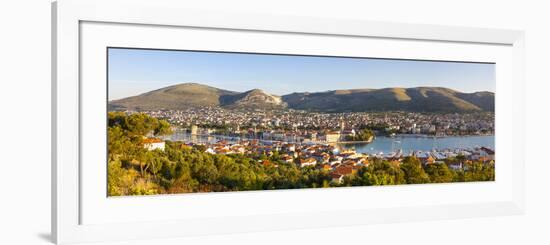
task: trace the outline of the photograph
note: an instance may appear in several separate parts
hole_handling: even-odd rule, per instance
[[[550,133],[549,93],[550,15],[544,1],[357,1],[277,1],[71,0],[7,0],[3,6],[2,94],[2,196],[0,245],[62,245],[73,244],[100,245],[308,245],[363,244],[450,245],[550,243],[547,228],[550,220],[549,165],[545,159]]]
[[[107,197],[146,195],[348,187],[367,188],[371,186],[495,181],[495,63],[436,60],[415,60],[380,57],[355,57],[214,51],[107,47],[107,163],[107,180]]]

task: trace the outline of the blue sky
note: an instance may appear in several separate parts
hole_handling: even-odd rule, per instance
[[[446,87],[464,92],[485,91],[495,92],[495,64],[377,59],[298,56],[228,53],[180,51],[129,49],[110,48],[108,53],[109,65],[109,100],[117,99],[140,94],[152,90],[180,83],[193,82],[233,91],[245,91],[256,88],[278,95],[282,95],[294,92],[314,92],[341,89],[399,87],[434,86]]]

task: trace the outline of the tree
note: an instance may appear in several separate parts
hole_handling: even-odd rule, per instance
[[[370,163],[365,174],[367,175],[362,177],[367,181],[366,185],[390,185],[405,184],[406,182],[405,178],[405,174],[400,167],[385,160],[376,159]]]
[[[129,137],[134,136],[145,136],[150,133],[152,133],[155,135],[163,135],[170,134],[172,131],[169,123],[163,120],[157,119],[142,113],[135,113],[127,116],[124,112],[108,112],[108,123],[109,127],[113,127],[118,126],[125,131]]]
[[[200,152],[205,152],[207,149],[208,148],[204,145],[194,145],[193,147]]]
[[[430,179],[422,167],[422,165],[418,158],[409,156],[403,159],[403,163],[400,166],[404,173],[405,173],[405,177],[407,184],[414,184],[429,183]]]
[[[433,164],[429,164],[425,166],[425,171],[428,175],[430,178],[431,182],[436,183],[448,183],[453,181],[454,175],[448,168],[446,164],[442,164],[434,163]]]
[[[161,120],[159,120],[158,123],[157,127],[154,130],[154,134],[157,135],[167,135],[172,134],[172,129],[170,125],[167,121]]]
[[[361,129],[355,134],[357,135],[350,135],[346,136],[346,140],[349,141],[371,141],[374,137],[374,133],[372,130],[368,129]]]
[[[464,172],[464,180],[467,181],[492,181],[495,179],[495,175],[494,164],[485,164],[481,162],[474,162],[466,165],[466,169]]]

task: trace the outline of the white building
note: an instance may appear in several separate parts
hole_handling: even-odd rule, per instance
[[[165,147],[165,142],[159,139],[155,138],[147,138],[143,140],[143,147],[150,151],[158,149],[164,151]]]
[[[310,166],[314,166],[318,163],[317,162],[314,158],[308,158],[306,159],[301,159],[300,162],[300,167]]]

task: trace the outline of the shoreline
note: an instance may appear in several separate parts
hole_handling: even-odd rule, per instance
[[[379,137],[398,138],[396,137],[407,138],[440,138],[459,137],[472,137],[489,136],[493,136],[494,138],[494,134],[481,134],[461,135],[437,135],[419,134],[397,134],[393,136],[387,136],[385,135],[381,136],[377,136]]]
[[[365,143],[371,143],[375,141],[377,137],[394,138],[448,138],[455,137],[460,138],[475,137],[479,137],[496,136],[493,134],[489,134],[457,135],[439,135],[417,134],[397,134],[393,136],[387,135],[383,135],[375,136],[372,140],[364,141],[337,141],[327,142],[321,141],[299,142],[292,141],[274,140],[270,140],[255,138],[248,138],[244,137],[223,135],[203,134],[192,134],[185,132],[183,132],[191,137],[204,137],[227,138],[233,138],[243,140],[256,140],[270,142],[276,142],[299,143],[304,143],[331,144],[335,143],[342,144]]]
[[[343,145],[364,144],[370,144],[375,143],[376,139],[379,138],[393,139],[408,138],[431,139],[461,138],[482,137],[489,137],[494,136],[494,134],[482,135],[455,135],[439,136],[419,134],[398,134],[394,136],[377,136],[373,139],[368,141],[334,141],[330,142],[322,141],[301,141],[303,142],[296,141],[274,140],[263,139],[255,138],[250,138],[234,136],[218,135],[202,134],[198,134],[182,133],[190,139],[193,137],[209,138],[213,138],[219,141],[227,140],[232,141],[257,141],[267,143],[284,143],[295,144],[312,145],[316,144],[331,145],[339,144]],[[176,139],[178,140],[173,141],[190,141],[188,140]],[[171,137],[166,137],[165,140],[170,140]]]

